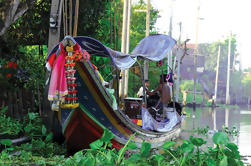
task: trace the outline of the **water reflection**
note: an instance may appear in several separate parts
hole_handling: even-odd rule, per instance
[[[222,108],[218,107],[214,108],[208,107],[199,107],[195,109],[185,107],[184,110],[185,111],[187,116],[186,117],[182,126],[183,131],[181,137],[187,139],[188,139],[189,135],[191,135],[190,130],[200,128],[204,128],[208,125],[212,134],[217,131],[222,130],[222,126],[228,127],[230,129],[232,129],[234,125],[239,131],[239,135],[238,137],[234,137],[230,140],[237,144],[239,148],[241,155],[246,156],[251,156],[251,140],[250,142],[251,136],[251,108],[245,107],[247,108]],[[208,141],[209,144],[212,144],[211,138],[209,138]],[[250,160],[249,158],[249,162],[250,164]]]

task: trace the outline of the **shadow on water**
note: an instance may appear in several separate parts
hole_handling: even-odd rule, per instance
[[[240,154],[243,156],[248,156],[248,163],[251,163],[251,140],[250,142],[251,136],[251,107],[229,108],[224,108],[218,107],[214,108],[208,107],[198,107],[194,109],[192,108],[185,107],[183,112],[186,112],[186,117],[182,125],[183,131],[180,138],[189,139],[189,135],[194,135],[202,138],[207,140],[209,146],[213,146],[212,138],[213,134],[217,131],[222,131],[224,126],[231,130],[234,126],[239,132],[238,136],[230,137],[231,142],[234,142],[239,148]],[[207,125],[209,128],[208,137],[201,135],[196,134],[193,132],[199,128],[205,128]]]

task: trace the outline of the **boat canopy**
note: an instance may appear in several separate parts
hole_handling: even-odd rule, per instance
[[[147,59],[153,61],[159,61],[163,59],[167,56],[168,52],[170,52],[176,43],[174,39],[167,35],[162,34],[159,34],[155,35],[151,35],[141,40],[134,50],[133,50],[131,54],[128,54],[122,53],[118,51],[113,50],[103,45],[102,43],[95,39],[90,37],[84,36],[80,36],[74,37],[66,36],[65,39],[70,38],[73,42],[77,42],[81,47],[81,48],[85,50],[92,56],[110,57],[113,63],[118,69],[123,70],[130,68],[137,60],[137,58]],[[57,44],[48,55],[47,59],[48,61],[49,57],[54,53],[57,52],[59,48],[59,44]]]

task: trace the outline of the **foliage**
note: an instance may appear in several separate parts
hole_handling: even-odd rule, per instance
[[[51,1],[49,0],[38,0],[34,3],[33,3],[24,15],[21,17],[13,24],[11,26],[4,36],[4,38],[8,41],[12,48],[16,49],[15,47],[18,45],[38,45],[47,44],[48,38],[49,16]]]
[[[1,110],[0,115],[0,126],[1,134],[5,133],[11,135],[17,135],[20,131],[24,133],[31,138],[31,142],[27,143],[17,146],[12,145],[12,141],[9,139],[0,139],[0,145],[2,145],[6,148],[0,153],[0,165],[31,165],[35,164],[42,165],[57,165],[65,160],[64,154],[66,153],[65,147],[52,142],[53,135],[47,131],[44,125],[42,125],[41,120],[38,115],[39,114],[33,113],[29,113],[27,117],[26,117],[24,121],[18,121],[8,118],[4,114],[7,109],[6,107]]]
[[[227,67],[227,63],[228,47],[228,43],[229,39],[228,38],[223,41],[220,41],[214,42],[210,44],[206,43],[204,44],[200,44],[198,47],[200,53],[205,56],[205,69],[209,71],[215,71],[217,63],[215,63],[215,61],[217,58],[218,54],[218,50],[219,46],[221,46],[220,65],[221,72],[226,73]],[[231,62],[230,60],[231,67],[232,69],[232,66],[235,54],[236,54],[236,39],[235,35],[232,35],[231,46]]]
[[[218,132],[213,135],[213,141],[216,147],[209,147],[207,150],[201,146],[205,146],[206,141],[201,138],[191,136],[188,140],[183,140],[181,144],[173,141],[166,141],[158,151],[153,151],[150,143],[143,141],[139,150],[137,145],[132,140],[136,133],[131,136],[126,144],[119,151],[113,148],[112,147],[111,140],[114,136],[112,132],[106,129],[105,129],[101,138],[90,144],[91,149],[85,149],[74,154],[74,155],[67,158],[64,156],[65,152],[63,147],[51,142],[51,139],[47,137],[49,136],[43,137],[43,135],[48,135],[47,131],[42,126],[40,133],[42,134],[36,139],[32,139],[31,143],[22,144],[21,146],[13,146],[9,139],[5,139],[0,141],[1,144],[7,148],[0,153],[0,165],[30,165],[34,164],[43,165],[60,165],[64,166],[73,165],[88,165],[92,166],[97,165],[133,165],[138,166],[149,165],[157,165],[161,166],[168,165],[200,165],[204,166],[209,165],[243,165],[237,146],[233,143],[230,143],[226,132]],[[37,118],[36,114],[29,114],[28,121],[31,122]]]
[[[189,91],[193,91],[194,85],[193,80],[182,80],[180,84],[180,88],[181,92]],[[186,103],[192,103],[193,101],[193,94],[191,93],[187,93],[186,99]],[[202,96],[197,94],[196,97],[196,103],[201,103],[202,101]],[[203,92],[202,88],[200,84],[196,84],[196,89],[197,93],[199,91],[203,93]],[[183,100],[183,92],[180,97],[181,100]]]
[[[11,118],[6,116],[6,112],[8,109],[7,105],[6,107],[3,107],[0,112],[0,128],[1,134],[16,135],[17,135],[20,133],[27,135],[33,139],[34,138],[42,138],[46,140],[47,141],[51,141],[53,136],[52,133],[48,133],[46,128],[42,123],[42,121],[38,114],[39,113],[29,112],[28,114],[22,121]]]
[[[41,94],[45,84],[46,80],[45,79],[45,60],[48,50],[46,46],[43,46],[35,45],[33,46],[19,47],[19,51],[22,56],[22,58],[18,59],[18,63],[20,67],[20,77],[25,77],[26,81],[27,80],[23,85],[23,87],[30,89],[37,89],[37,83],[41,89]]]
[[[237,128],[235,127],[237,126],[233,126],[231,130],[229,127],[223,126],[222,127],[223,131],[230,136],[238,136],[239,134],[239,132]]]
[[[194,85],[194,84],[193,80],[184,80],[180,83],[180,87],[181,91],[189,90],[187,91],[193,91]],[[202,91],[202,88],[200,84],[196,84],[196,90],[198,91]]]
[[[183,144],[178,144],[173,141],[168,141],[163,144],[161,149],[159,149],[159,153],[154,153],[151,150],[151,144],[147,142],[142,142],[141,147],[139,151],[135,151],[127,156],[129,157],[124,156],[125,149],[130,150],[137,149],[137,146],[132,142],[128,141],[124,148],[122,148],[119,152],[114,149],[107,148],[106,144],[104,140],[100,139],[92,143],[91,149],[88,149],[78,152],[73,156],[67,159],[63,165],[133,165],[137,166],[150,165],[160,165],[158,166],[171,165],[213,165],[243,165],[238,149],[236,145],[228,142],[228,138],[226,133],[219,132],[214,134],[213,138],[213,142],[217,145],[215,148],[209,146],[207,151],[204,151],[202,147],[207,142],[201,138],[191,136],[188,140],[183,140]],[[107,141],[113,137],[105,140]],[[121,155],[123,156],[121,159]]]
[[[216,62],[218,54],[219,46],[221,47],[220,58],[219,66],[218,89],[218,96],[224,96],[225,94],[224,90],[223,90],[226,84],[227,77],[226,73],[227,73],[228,46],[229,38],[227,38],[223,41],[218,41],[211,43],[209,43],[199,44],[198,48],[201,55],[205,56],[205,72],[203,73],[205,78],[204,79],[207,83],[208,89],[209,87],[210,92],[213,92],[215,87],[214,82],[212,83],[211,84],[212,80],[215,80],[215,75],[217,64]],[[235,59],[237,59],[239,55],[236,50],[237,45],[236,44],[236,35],[232,35],[231,44],[230,66],[230,89],[231,87],[230,95],[240,96],[241,94],[240,83],[241,77],[241,73],[235,70],[235,65],[239,62]]]
[[[145,37],[146,25],[146,12],[139,12],[136,10],[141,9],[147,9],[147,4],[142,0],[141,0],[136,4],[132,4],[131,12],[131,16],[130,35],[130,52],[134,49],[139,42],[141,40]],[[154,28],[154,26],[159,16],[159,12],[151,6],[150,12],[150,34],[156,34],[157,32]]]
[[[243,77],[242,81],[241,81],[243,86],[244,92],[243,90],[243,95],[246,97],[251,96],[251,72],[250,72],[245,75]]]
[[[23,126],[19,121],[6,116],[6,112],[8,109],[7,105],[6,107],[3,107],[0,112],[0,129],[1,133],[0,134],[1,134],[18,135],[20,131],[22,131]]]

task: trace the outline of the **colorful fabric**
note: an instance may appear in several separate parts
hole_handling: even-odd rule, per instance
[[[175,112],[177,111],[173,111],[173,108],[164,108],[168,110],[164,111],[167,114],[164,116],[169,118],[167,119],[162,119],[164,120],[160,122],[156,121],[148,111],[147,109],[142,107],[141,114],[142,112],[142,128],[146,130],[152,130],[160,132],[167,132],[173,129],[173,127],[177,125],[177,124],[181,122],[182,118]]]
[[[166,79],[167,82],[169,82],[169,85],[172,86],[174,82],[173,80],[172,73],[168,73],[170,74],[167,74]]]
[[[68,93],[66,80],[66,76],[64,67],[65,61],[65,57],[67,53],[66,53],[62,44],[61,42],[60,45],[60,54],[57,58],[55,62],[55,64],[52,69],[52,73],[49,87],[48,98],[50,101],[57,100],[64,102],[64,100],[63,96],[67,95]],[[51,63],[52,65],[52,62]]]
[[[74,89],[78,85],[74,83],[74,82],[76,78],[74,76],[75,70],[73,69],[76,61],[89,61],[90,57],[89,53],[84,50],[82,50],[78,43],[75,43],[75,45],[70,47],[65,47],[67,48],[66,50],[72,52],[73,54],[73,56],[67,56],[72,54],[68,54],[66,51],[61,41],[59,48],[55,53],[51,55],[47,62],[46,66],[49,71],[52,71],[51,76],[49,88],[48,97],[49,101],[52,101],[52,110],[54,110],[58,111],[60,103],[66,102],[65,101],[65,99],[69,99],[68,92],[69,88]],[[77,100],[76,96],[75,98],[75,93],[71,93],[71,95],[73,94],[71,100]],[[71,69],[67,70],[65,68],[69,68],[69,64]],[[70,63],[68,62],[71,61]],[[67,83],[68,80],[68,85]]]

